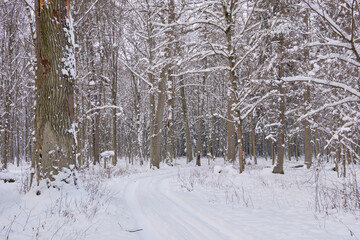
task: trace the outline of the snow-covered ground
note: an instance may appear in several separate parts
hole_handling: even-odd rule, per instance
[[[320,168],[318,182],[313,169],[293,168],[300,163],[286,162],[285,175],[273,175],[270,162],[260,159],[258,165],[247,166],[246,171],[240,175],[232,165],[224,165],[223,160],[218,159],[209,166],[203,158],[203,166],[185,165],[185,159],[179,159],[173,168],[163,164],[160,170],[152,170],[145,166],[125,166],[124,160],[119,160],[121,164],[115,168],[105,170],[98,166],[79,172],[78,188],[64,184],[60,190],[41,187],[33,188],[27,194],[23,193],[25,178],[24,170],[10,166],[9,171],[0,173],[0,177],[9,176],[16,179],[16,183],[0,183],[0,239],[20,240],[33,239],[90,239],[130,239],[168,240],[177,239],[201,240],[274,239],[322,239],[327,240],[360,239],[360,213],[348,184],[345,180],[337,178],[336,173],[331,170],[329,165]],[[41,195],[35,194],[40,190]]]

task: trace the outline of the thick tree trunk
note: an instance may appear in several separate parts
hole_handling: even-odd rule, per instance
[[[75,150],[76,146],[74,136],[74,78],[75,64],[73,44],[73,34],[70,26],[71,18],[69,14],[70,1],[54,0],[45,2],[41,0],[36,1],[36,29],[37,33],[36,52],[37,59],[36,82],[36,94],[35,131],[36,142],[35,145],[35,156],[38,169],[39,179],[47,179],[47,181],[54,181],[57,174],[66,169],[73,169],[75,166]],[[67,175],[64,181],[69,180]]]
[[[4,97],[3,98],[4,110],[5,110],[2,114],[3,137],[2,142],[2,169],[7,169],[8,162],[13,160],[11,155],[13,150],[11,144],[11,133],[10,135],[11,129],[11,102],[10,91],[12,86],[11,79],[2,76],[2,85],[3,92],[1,93]],[[3,49],[2,50],[8,57],[8,63],[9,63],[7,67],[9,72],[14,70],[13,56],[14,52],[14,40],[15,42],[14,35],[15,37],[14,30],[14,25],[10,23],[5,29],[6,33],[4,34],[8,36],[8,49],[5,49],[5,44],[2,45]],[[13,21],[13,10],[9,17]]]
[[[158,168],[160,168],[161,156],[162,136],[163,118],[165,104],[166,96],[166,78],[167,66],[162,70],[160,78],[158,98],[156,112],[155,114],[150,115],[154,117],[151,126],[152,132],[151,130],[150,143],[150,156],[151,166]],[[152,100],[150,102],[151,105],[154,105],[155,101],[154,95]]]

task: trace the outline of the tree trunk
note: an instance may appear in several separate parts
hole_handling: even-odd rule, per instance
[[[215,127],[216,121],[216,117],[214,115],[214,107],[215,106],[211,105],[211,135],[210,142],[211,140],[210,147],[211,145],[210,150],[212,161],[214,161],[216,156],[215,147],[216,149],[216,138],[217,140],[216,131],[216,125]]]
[[[292,137],[288,136],[287,141],[288,150],[287,148],[288,152],[288,160],[291,161],[291,157],[292,153],[291,148],[291,138]]]
[[[139,87],[134,74],[131,75],[131,76],[134,92],[134,107],[136,118],[136,134],[137,132],[136,141],[136,150],[140,163],[140,165],[143,165],[143,158],[142,153],[143,149],[142,144],[142,140],[141,121],[141,117],[140,106],[141,98],[140,93],[138,87]]]
[[[304,143],[305,163],[308,169],[309,168],[310,168],[312,164],[312,147],[311,140],[312,136],[311,131],[310,124],[308,120],[304,120],[303,122],[304,128]],[[307,112],[308,110],[308,105],[310,101],[310,87],[308,86],[306,86],[306,90],[304,95],[305,105],[306,110],[304,111]]]
[[[204,118],[200,117],[198,127],[197,139],[196,144],[196,164],[197,166],[201,166],[201,162],[202,148],[202,133],[203,123],[203,119]]]
[[[273,170],[273,173],[278,174],[284,174],[283,166],[284,162],[284,158],[285,148],[284,146],[285,142],[285,96],[285,92],[282,85],[280,83],[279,90],[281,96],[280,97],[280,109],[279,122],[280,124],[278,128],[278,132],[277,149],[278,147],[277,156],[277,160],[276,165]]]
[[[29,161],[28,152],[29,154],[29,149],[31,144],[28,144],[29,133],[29,129],[30,127],[28,123],[29,122],[28,119],[28,107],[26,102],[25,111],[25,136],[23,141],[25,154],[25,162],[28,163]]]
[[[223,5],[223,12],[226,22],[229,27],[225,30],[226,38],[227,51],[229,55],[227,58],[228,65],[230,70],[229,71],[229,86],[228,95],[227,116],[228,120],[227,125],[227,160],[231,162],[235,162],[236,158],[236,149],[235,151],[236,145],[235,126],[236,124],[234,120],[235,111],[236,110],[232,108],[236,101],[237,87],[237,78],[235,74],[234,68],[235,64],[233,40],[232,39],[234,34],[233,29],[234,21],[232,17],[232,11],[235,5],[235,1],[230,1],[228,6]],[[240,118],[237,120],[240,121]]]
[[[252,147],[252,153],[254,158],[254,162],[255,166],[257,164],[256,149],[255,128],[255,126],[253,114],[251,114],[251,131]]]
[[[169,71],[167,75],[168,75],[167,88],[168,108],[167,121],[167,132],[166,153],[166,163],[168,164],[172,164],[173,160],[175,157],[174,133],[174,81],[172,76],[172,71]]]
[[[192,152],[192,148],[190,131],[188,118],[187,107],[185,92],[185,87],[183,86],[181,87],[180,88],[180,93],[182,106],[183,118],[183,122],[185,129],[186,147],[187,164],[193,160]],[[182,84],[184,85],[184,83],[182,80]]]
[[[94,114],[92,125],[92,133],[93,153],[93,165],[100,164],[100,111],[101,110],[97,109]],[[95,101],[96,105],[94,106],[98,106],[99,104],[100,98],[99,96],[101,91],[99,91],[98,89],[94,90],[99,92],[95,93]]]
[[[48,181],[54,181],[57,174],[61,171],[67,171],[64,169],[73,169],[75,166],[75,155],[76,143],[74,137],[74,89],[75,64],[73,44],[73,30],[70,24],[72,20],[69,13],[70,7],[70,1],[56,0],[48,1],[36,0],[36,29],[37,33],[36,52],[37,62],[36,79],[35,83],[36,89],[35,138],[36,136],[35,151],[36,162],[39,170],[38,175],[39,179],[45,179]],[[63,179],[67,183],[71,174],[70,174]]]
[[[2,151],[2,168],[6,170],[8,164],[11,159],[12,152],[11,139],[10,129],[11,129],[11,98],[10,93],[11,95],[12,80],[7,77],[2,75],[3,82],[2,86],[3,92],[0,94],[3,94],[4,112],[2,115],[3,120],[2,121],[3,130]],[[6,33],[3,33],[8,36],[8,48],[6,52],[4,43],[2,51],[7,54],[8,60],[8,67],[7,65],[8,72],[14,71],[13,55],[14,51],[14,40],[15,42],[14,35],[15,37],[14,29],[14,25],[10,22],[5,29]],[[12,21],[13,19],[14,11],[12,10],[9,17]]]
[[[9,141],[10,121],[10,102],[8,93],[5,89],[6,92],[4,92],[5,96],[5,102],[4,100],[5,108],[5,113],[3,114],[4,118],[3,123],[3,133],[2,159],[2,169],[7,169],[9,153],[9,147],[10,149]],[[5,80],[5,84],[8,81],[10,80]],[[4,88],[7,89],[7,87]]]
[[[88,121],[87,118],[83,117],[81,121],[79,126],[80,132],[80,144],[79,142],[80,150],[79,164],[80,166],[78,167],[81,167],[85,165],[86,162],[88,166],[88,162],[86,161],[87,157],[85,155],[85,144],[87,140],[86,134],[87,122]],[[84,94],[82,94],[81,99],[81,116],[85,116],[85,98]]]
[[[298,135],[296,132],[295,139],[295,156],[297,163],[299,159],[298,158],[299,153],[298,146]]]
[[[275,143],[274,145],[274,140],[270,139],[270,149],[271,147],[270,152],[271,150],[272,165],[275,165],[275,145],[274,147]]]
[[[238,140],[239,158],[239,172],[241,173],[245,170],[245,166],[244,149],[243,137],[242,128],[242,120],[240,120],[237,125],[236,127],[237,131]]]
[[[167,119],[167,131],[166,154],[166,164],[172,164],[175,157],[174,129],[174,114],[175,100],[174,75],[173,77],[174,70],[174,66],[169,66],[167,73],[167,88],[168,108]],[[172,61],[175,54],[175,45],[174,47],[175,33],[173,25],[166,33],[167,35],[168,43],[170,43],[165,50],[166,52],[166,57],[169,62]],[[168,3],[168,24],[172,25],[176,21],[175,10],[175,5],[174,0],[170,0]]]
[[[343,173],[343,178],[345,178],[347,173],[346,168],[346,159],[345,146],[341,146],[343,147],[342,156]]]
[[[163,126],[163,118],[166,96],[166,78],[167,66],[162,70],[160,78],[158,98],[156,111],[155,114],[150,114],[154,117],[151,126],[152,132],[151,130],[150,143],[150,156],[151,166],[158,168],[160,168],[161,157],[162,135],[161,131]],[[154,105],[155,101],[154,97],[153,95],[153,100],[149,103]]]
[[[203,146],[202,135],[203,130],[204,112],[204,105],[205,99],[203,86],[199,92],[199,97],[198,101],[199,107],[199,121],[197,138],[196,147],[196,165],[201,167],[202,144]],[[205,86],[206,82],[206,76],[202,76],[202,85]],[[205,64],[203,65],[207,66],[206,60],[205,58]]]
[[[113,104],[112,113],[112,149],[114,152],[113,158],[112,159],[112,163],[114,167],[117,163],[117,114],[117,110],[115,107],[117,104],[117,80],[118,76],[117,71],[117,48],[115,48],[112,54],[113,68],[113,72],[112,87],[111,91],[112,97],[112,106]],[[115,42],[115,39],[113,39],[113,42]],[[114,26],[113,28],[113,33],[114,31]],[[115,38],[115,36],[112,37]]]
[[[304,145],[305,163],[308,169],[311,167],[312,163],[312,144],[311,142],[312,138],[312,134],[310,126],[310,122],[306,119],[303,121],[304,133]],[[311,95],[310,86],[306,85],[306,88],[304,94],[305,111],[304,114],[306,114],[309,110],[310,112],[310,105]],[[304,21],[306,24],[307,28],[306,32],[310,33],[311,32],[310,27],[310,22],[309,20],[310,14],[307,10],[304,16]],[[304,61],[306,65],[306,66],[310,66],[310,53],[309,48],[306,48],[304,54]],[[307,41],[311,41],[310,36],[309,34],[305,34],[304,36]]]
[[[320,155],[320,146],[318,136],[318,131],[319,130],[315,129],[314,134],[314,145],[315,155],[315,159],[319,159]]]
[[[236,147],[235,138],[236,140],[235,133],[235,128],[233,114],[232,107],[234,102],[232,96],[229,96],[228,98],[227,117],[228,121],[227,122],[227,160],[230,162],[234,162],[235,160],[235,145]]]
[[[18,168],[20,165],[20,128],[19,124],[17,124],[16,131],[16,164]],[[17,116],[17,123],[21,122],[20,121],[19,116]],[[21,107],[20,108],[21,110]]]
[[[267,138],[266,140],[265,132],[263,135],[264,147],[264,151],[265,159],[267,162],[268,158],[268,144],[269,140]]]

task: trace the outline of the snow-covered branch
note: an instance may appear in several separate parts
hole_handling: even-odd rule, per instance
[[[312,78],[314,77],[299,76],[295,76],[293,77],[286,77],[281,79],[282,81],[289,82],[305,82],[314,83],[331,87],[336,88],[342,89],[350,93],[359,98],[360,98],[360,92],[354,88],[345,84],[339,82],[322,79]]]

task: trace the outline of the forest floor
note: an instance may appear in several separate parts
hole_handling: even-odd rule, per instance
[[[236,167],[224,164],[223,160],[217,159],[208,166],[208,159],[203,159],[201,167],[186,164],[184,159],[178,159],[173,167],[163,164],[159,170],[152,170],[147,166],[129,165],[123,160],[119,160],[120,164],[110,169],[104,169],[100,166],[93,166],[86,170],[78,171],[78,187],[65,184],[59,185],[61,190],[44,186],[34,187],[25,194],[28,173],[26,166],[17,168],[11,164],[7,172],[0,172],[0,178],[15,178],[15,183],[0,182],[0,240],[42,239],[47,240],[55,239],[74,240],[123,239],[170,240],[175,239],[202,240],[263,240],[296,239],[353,240],[360,239],[360,218],[359,201],[355,196],[360,187],[353,182],[359,182],[360,170],[358,165],[348,170],[349,179],[338,178],[331,165],[318,166],[319,171],[298,166],[300,162],[285,162],[285,175],[272,174],[271,162],[260,158],[258,165],[248,165],[244,173],[238,174]],[[35,194],[41,190],[41,195]]]

